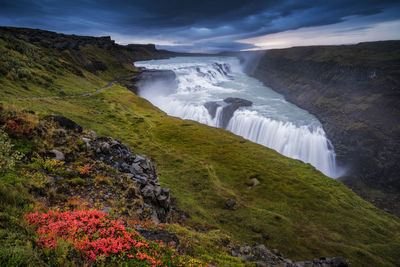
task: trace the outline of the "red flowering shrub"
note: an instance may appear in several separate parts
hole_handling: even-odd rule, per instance
[[[34,133],[35,127],[34,123],[27,117],[16,117],[12,118],[9,118],[6,123],[6,131],[10,133],[11,134],[20,135],[24,135],[22,134],[29,135]]]
[[[88,174],[90,170],[91,170],[94,165],[95,164],[89,164],[89,163],[85,165],[80,173],[80,175],[84,175]]]
[[[58,245],[57,240],[61,240],[72,243],[74,247],[80,251],[87,262],[107,262],[116,261],[120,262],[124,261],[128,262],[133,261],[136,266],[175,266],[179,265],[177,257],[174,256],[173,250],[155,242],[149,242],[145,240],[136,232],[130,229],[126,229],[120,221],[109,218],[109,216],[102,211],[78,211],[56,212],[51,211],[41,214],[34,212],[26,215],[27,221],[30,225],[34,226],[40,238],[38,242],[41,246],[52,250],[56,249]]]

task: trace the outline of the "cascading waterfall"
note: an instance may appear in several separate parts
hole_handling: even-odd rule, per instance
[[[273,149],[284,155],[292,158],[299,159],[305,162],[310,163],[329,176],[335,169],[335,155],[332,147],[326,137],[322,127],[312,131],[306,126],[297,127],[291,123],[273,120],[259,116],[256,112],[247,110],[241,110],[236,112],[230,121],[227,129],[236,134],[244,137],[255,142]]]
[[[150,69],[173,71],[176,76],[177,88],[170,89],[163,88],[163,84],[149,82],[139,87],[139,94],[170,115],[193,120],[212,126],[226,129],[245,138],[273,149],[286,156],[311,164],[328,176],[336,178],[336,166],[334,149],[327,138],[319,121],[311,114],[284,100],[283,96],[270,89],[257,80],[246,75],[241,69],[238,59],[230,57],[179,57],[170,59],[136,62],[135,66]]]

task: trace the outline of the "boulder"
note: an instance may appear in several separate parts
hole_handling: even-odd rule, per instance
[[[56,156],[53,159],[61,161],[64,161],[65,159],[65,157],[63,153],[55,149],[52,149],[51,152]]]
[[[45,119],[57,122],[61,127],[68,130],[72,130],[76,131],[80,133],[82,132],[82,127],[78,124],[72,120],[67,118],[63,116],[55,115],[52,115],[45,117]]]
[[[162,241],[163,243],[173,247],[176,249],[179,247],[179,240],[177,236],[173,233],[169,232],[165,230],[149,230],[141,228],[137,229],[137,230],[140,234],[142,236],[148,240],[155,241]]]
[[[222,101],[214,101],[206,102],[204,105],[207,109],[209,113],[212,118],[215,118],[216,114],[216,111],[218,107],[222,107],[221,115],[218,127],[225,129],[227,128],[229,122],[233,115],[235,111],[241,107],[247,107],[252,105],[253,103],[251,101],[239,98],[234,98],[231,97],[227,98]]]
[[[229,209],[231,209],[236,205],[236,201],[232,200],[233,199],[229,199],[225,202],[225,206]]]

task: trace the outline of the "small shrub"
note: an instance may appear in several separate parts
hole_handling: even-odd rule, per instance
[[[91,164],[87,163],[89,164],[85,164],[83,168],[80,173],[81,176],[85,176],[85,175],[89,174],[90,171],[94,165],[95,164]]]
[[[28,117],[23,117],[15,116],[17,117],[12,117],[7,120],[5,130],[9,133],[13,135],[19,136],[22,135],[31,135],[35,133],[35,125],[33,121]]]
[[[13,150],[13,146],[10,141],[7,134],[4,130],[4,126],[0,128],[0,174],[4,174],[7,170],[10,170],[14,168],[16,162],[22,158],[24,156],[20,152]]]
[[[65,162],[53,159],[45,158],[43,158],[38,155],[37,156],[32,158],[33,163],[39,168],[43,169],[44,170],[48,173],[58,174],[65,163]]]

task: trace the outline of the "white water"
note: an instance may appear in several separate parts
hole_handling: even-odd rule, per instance
[[[139,88],[139,94],[170,115],[193,120],[215,127],[221,127],[221,106],[217,110],[216,115],[213,119],[203,104],[210,101],[221,101],[228,97],[236,97],[253,101],[252,107],[243,107],[235,111],[227,127],[228,130],[245,138],[273,149],[286,156],[301,160],[314,166],[326,175],[332,177],[337,177],[335,158],[335,153],[319,121],[311,114],[286,101],[283,96],[266,87],[259,81],[245,74],[242,70],[238,59],[231,57],[179,57],[170,59],[135,62],[135,66],[149,69],[170,70],[176,74],[177,88],[165,88],[162,82],[150,83],[144,85]]]

